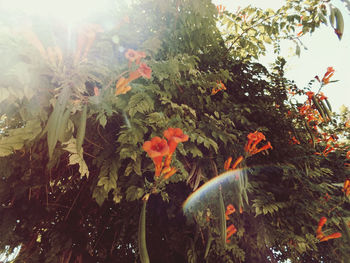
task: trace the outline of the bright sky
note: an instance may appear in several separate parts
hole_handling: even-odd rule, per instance
[[[341,10],[345,21],[345,28],[342,40],[340,42],[331,27],[322,26],[311,35],[305,35],[300,38],[308,50],[301,50],[300,58],[295,55],[295,45],[290,42],[282,43],[282,54],[287,60],[287,68],[286,77],[295,81],[298,87],[306,87],[308,83],[316,74],[322,78],[328,66],[334,67],[335,73],[331,80],[339,80],[339,82],[326,85],[322,90],[329,99],[333,107],[333,111],[339,111],[340,106],[344,105],[350,108],[350,14],[343,4],[340,0],[332,0],[332,4]],[[277,0],[212,0],[216,5],[220,4],[226,7],[227,10],[235,10],[239,7],[243,8],[250,5],[265,9],[267,8],[278,9],[285,1]],[[276,55],[272,52],[260,60],[263,64],[267,65],[275,60]],[[316,84],[313,91],[317,91]]]

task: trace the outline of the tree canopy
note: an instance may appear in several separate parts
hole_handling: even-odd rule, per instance
[[[259,63],[259,57],[265,54],[267,45],[273,45],[276,53],[280,52],[280,40],[288,39],[296,44],[296,54],[300,55],[303,35],[314,32],[321,24],[327,24],[341,40],[344,27],[341,11],[328,1],[315,0],[309,1],[287,0],[284,6],[275,11],[248,7],[232,13],[206,0],[146,0],[129,3],[118,1],[109,14],[95,18],[83,25],[73,29],[56,21],[43,21],[37,18],[27,17],[32,22],[13,27],[9,18],[0,24],[2,62],[0,66],[0,204],[0,248],[10,247],[6,253],[21,245],[20,252],[14,262],[58,262],[63,263],[104,262],[276,262],[289,259],[293,262],[349,262],[350,247],[350,212],[349,207],[350,185],[350,112],[346,108],[340,113],[333,112],[325,90],[332,85],[335,69],[329,67],[305,87],[298,87],[284,76],[285,59],[279,56],[270,70]],[[186,215],[184,203],[191,196],[196,199],[197,205]],[[215,184],[210,192],[206,186]]]

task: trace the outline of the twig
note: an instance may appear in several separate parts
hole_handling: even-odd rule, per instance
[[[72,204],[72,205],[66,215],[64,221],[66,221],[70,213],[78,198],[78,197],[80,194],[83,188],[82,185],[81,187]]]
[[[63,205],[54,203],[49,203],[48,206],[55,206],[64,208],[68,208],[68,209],[71,207]]]
[[[103,147],[97,144],[90,140],[86,137],[85,136],[85,140],[91,144],[101,149],[105,149]]]
[[[275,14],[275,15],[268,17],[267,17],[259,22],[259,21],[254,24],[251,26],[245,29],[239,36],[235,38],[231,44],[232,45],[228,48],[226,53],[225,56],[228,54],[233,47],[233,46],[243,35],[244,34],[250,30],[251,29],[267,20],[275,17],[276,16],[280,14]],[[233,22],[235,22],[234,20]]]
[[[101,234],[97,240],[92,250],[96,250],[95,249],[98,243],[102,237],[106,229],[104,228]]]
[[[114,246],[117,233],[117,231],[115,231],[115,232],[112,244],[110,251],[110,254],[111,256],[114,249]]]
[[[96,159],[96,156],[90,154],[84,151],[83,154],[87,155],[95,159]]]
[[[46,205],[48,208],[48,188],[46,183],[45,187],[46,193]]]
[[[104,140],[104,142],[108,144],[108,142],[102,135],[100,131],[100,125],[98,125],[97,128],[98,133],[100,137]]]

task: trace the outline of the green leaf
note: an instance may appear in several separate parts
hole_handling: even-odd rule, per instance
[[[76,145],[77,143],[77,152],[80,152],[85,136],[86,127],[87,115],[87,105],[85,104],[83,108],[83,110],[81,114],[79,125],[77,132]]]
[[[140,199],[143,195],[144,193],[144,189],[136,186],[130,186],[126,191],[126,200],[128,201],[132,201]]]
[[[71,138],[70,140],[62,144],[66,146],[65,147],[64,150],[68,151],[70,153],[69,160],[69,165],[73,165],[78,164],[79,166],[79,170],[81,177],[87,176],[88,178],[89,174],[89,171],[87,166],[83,158],[83,148],[80,149],[80,152],[77,151],[76,140],[75,138]]]
[[[107,118],[105,114],[102,114],[99,119],[100,124],[104,129],[107,123]]]
[[[47,137],[49,152],[49,158],[51,159],[60,134],[63,127],[64,115],[64,111],[65,113],[67,103],[71,93],[71,89],[68,87],[64,87],[56,102],[55,106],[54,104],[54,109],[49,118],[48,121],[46,128],[48,133]]]
[[[133,117],[138,112],[145,114],[154,110],[154,106],[153,101],[147,94],[143,93],[137,93],[131,97],[129,101],[127,110],[128,110],[130,116]]]
[[[195,144],[191,144],[186,147],[187,149],[188,147],[188,151],[194,156],[192,157],[203,157],[203,154]]]
[[[124,174],[124,176],[129,176],[130,174],[133,170],[133,163],[131,162],[130,161],[125,169]]]
[[[105,191],[103,187],[95,187],[95,189],[94,189],[92,197],[95,199],[99,206],[101,206],[105,200],[108,196],[108,192]]]
[[[7,135],[1,135],[0,144],[0,157],[3,157],[12,154],[15,150],[19,150],[22,149],[26,142],[33,140],[39,135],[42,130],[40,120],[36,119],[37,120],[31,120],[27,121],[23,128],[11,129],[7,130]]]
[[[69,122],[69,118],[71,114],[71,110],[70,109],[66,109],[63,115],[62,120],[62,124],[59,128],[58,133],[58,140],[61,142],[65,142],[72,136],[69,136],[72,131],[72,129],[75,127],[70,126],[68,122]]]

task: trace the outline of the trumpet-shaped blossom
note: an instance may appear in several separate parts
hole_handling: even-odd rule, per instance
[[[308,100],[311,101],[314,95],[314,92],[308,91],[310,92],[306,92],[307,97],[308,95]]]
[[[143,148],[152,159],[155,165],[155,177],[163,176],[164,181],[169,178],[176,173],[177,170],[173,167],[170,166],[172,155],[176,147],[179,142],[188,141],[188,135],[183,134],[182,130],[178,128],[170,128],[164,132],[165,137],[168,139],[168,143],[165,139],[163,139],[157,136],[151,139],[151,141],[147,141],[143,144]],[[165,157],[165,161],[163,163],[163,157]],[[174,143],[176,144],[174,149]]]
[[[125,79],[124,77],[121,77],[118,81],[116,85],[116,88],[115,95],[124,94],[126,94],[129,90],[130,92],[131,88],[129,85],[128,87],[129,79]]]
[[[152,137],[151,141],[147,141],[143,144],[143,148],[148,154],[151,158],[159,157],[160,156],[164,156],[168,154],[169,152],[169,147],[166,140],[161,138],[157,136],[153,138]]]
[[[224,166],[224,170],[229,170],[231,162],[232,162],[232,157],[231,156],[225,161]]]
[[[330,147],[329,143],[328,145],[327,143],[326,147],[323,152],[323,155],[326,156],[331,152],[335,150],[334,147]]]
[[[232,161],[232,157],[231,156],[225,161],[224,165],[224,169],[227,170],[232,170],[234,169],[242,162],[244,158],[243,156],[239,156],[234,163],[230,169],[230,165]]]
[[[226,8],[226,7],[221,5],[217,5],[216,7],[218,11],[218,14],[219,16],[222,15]]]
[[[137,59],[138,55],[138,52],[132,49],[128,49],[126,53],[125,52],[125,57],[130,61],[128,62],[133,62]]]
[[[146,63],[141,63],[138,69],[130,73],[129,76],[128,80],[131,81],[136,79],[142,76],[143,77],[149,79],[150,79],[152,70],[151,69]]]
[[[318,97],[319,97],[320,100],[325,100],[329,98],[325,96],[324,93],[320,92]]]
[[[164,174],[164,180],[168,179],[169,178],[177,172],[176,168],[172,167],[171,167],[169,171],[165,172],[163,169],[162,173]]]
[[[265,150],[272,149],[271,143],[269,142],[265,145],[263,146],[259,149],[257,149],[257,145],[263,140],[266,140],[265,136],[260,132],[256,131],[253,133],[251,133],[247,135],[248,140],[247,144],[245,146],[245,152],[249,154],[250,156],[258,153]]]
[[[211,95],[215,95],[217,93],[222,90],[226,90],[226,88],[224,84],[220,81],[221,82],[217,82],[217,84],[213,89],[212,87],[212,91]]]
[[[169,151],[169,147],[166,140],[159,137],[155,137],[150,140],[152,141],[147,141],[143,144],[143,148],[152,159],[154,163],[156,168],[156,172],[155,173],[156,177],[160,176],[160,173],[162,169],[163,163],[162,165],[162,160],[164,156],[168,155]]]
[[[331,234],[327,236],[322,237],[320,240],[320,242],[322,242],[327,241],[331,239],[339,238],[343,235],[339,232],[338,232]]]
[[[235,212],[236,211],[235,207],[231,204],[229,204],[226,209],[225,216],[227,221],[229,219],[228,215],[229,215]]]
[[[236,160],[234,164],[233,164],[231,169],[234,169],[243,161],[244,157],[243,156],[239,156]]]
[[[328,84],[330,80],[330,78],[334,75],[335,69],[334,71],[333,67],[329,67],[328,66],[327,71],[322,79],[322,83],[324,84]]]
[[[227,228],[226,243],[229,243],[230,242],[229,238],[234,234],[238,231],[237,230],[236,227],[232,224],[228,227]]]
[[[343,188],[342,191],[344,192],[346,196],[349,196],[350,194],[350,179],[346,179],[344,182]]]
[[[125,56],[129,61],[130,63],[135,62],[137,65],[141,63],[140,62],[141,59],[146,57],[146,55],[145,53],[140,51],[136,51],[132,49],[128,49],[126,53],[125,52]]]
[[[95,96],[99,96],[99,91],[98,87],[95,86],[94,89],[94,94]]]
[[[145,63],[141,63],[138,69],[137,70],[138,73],[143,77],[149,79],[151,78],[151,73],[152,71],[150,67]]]
[[[322,242],[327,241],[331,239],[340,238],[342,236],[341,233],[337,232],[327,236],[326,237],[322,231],[322,229],[324,225],[327,221],[327,218],[325,217],[321,217],[319,221],[318,226],[316,232],[316,238],[320,240],[320,242]]]
[[[322,230],[322,228],[327,221],[327,218],[325,217],[321,217],[318,224],[317,232],[323,231]]]
[[[171,128],[171,127],[164,131],[164,137],[168,140],[169,144],[169,152],[172,153],[174,152],[176,148],[178,143],[188,141],[189,138],[188,135],[182,133],[184,132],[179,128]]]

